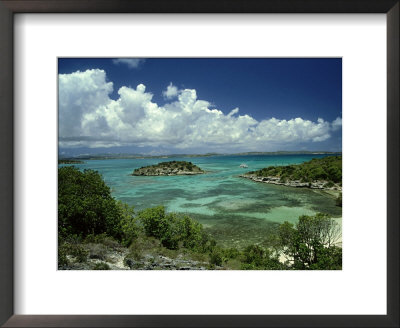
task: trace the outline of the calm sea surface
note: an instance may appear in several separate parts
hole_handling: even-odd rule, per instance
[[[234,245],[241,247],[251,243],[262,242],[266,237],[278,224],[285,221],[296,222],[300,215],[312,215],[318,212],[327,213],[334,217],[341,217],[341,208],[336,206],[334,197],[320,191],[271,185],[263,183],[258,183],[239,177],[241,173],[255,170],[274,165],[298,164],[316,158],[320,158],[327,155],[249,155],[245,156],[219,156],[186,158],[182,157],[171,158],[92,160],[85,161],[85,164],[74,165],[82,169],[88,168],[100,171],[107,185],[111,187],[112,193],[115,198],[134,206],[136,211],[153,206],[164,205],[169,212],[186,213],[201,222],[218,241],[221,245],[228,246]],[[157,177],[145,176],[131,176],[133,169],[172,160],[181,160],[190,161],[208,172],[207,174],[192,176],[161,176]],[[239,168],[242,163],[248,164],[248,168]]]

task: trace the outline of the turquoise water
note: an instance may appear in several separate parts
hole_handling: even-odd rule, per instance
[[[164,205],[168,211],[188,214],[202,223],[217,240],[222,245],[226,246],[235,245],[240,247],[255,242],[263,242],[268,234],[280,223],[287,221],[295,223],[300,215],[312,215],[318,212],[324,212],[336,217],[341,217],[341,208],[336,206],[334,197],[323,192],[312,190],[286,187],[254,182],[250,180],[238,177],[242,173],[273,165],[284,165],[300,163],[327,155],[249,155],[246,156],[227,156],[161,158],[97,160],[88,160],[84,164],[74,165],[82,169],[88,168],[100,171],[107,185],[111,187],[113,196],[118,199],[134,206],[137,211],[149,207],[160,205]],[[172,160],[183,160],[190,161],[205,170],[207,174],[191,176],[131,176],[132,171],[136,168]],[[249,168],[239,168],[240,163],[246,163]]]

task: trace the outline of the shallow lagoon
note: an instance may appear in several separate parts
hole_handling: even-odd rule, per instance
[[[136,211],[149,207],[160,205],[164,205],[169,212],[186,213],[199,221],[212,233],[219,243],[225,246],[234,245],[240,247],[256,242],[263,242],[271,231],[276,228],[277,224],[285,221],[296,222],[300,215],[312,215],[318,212],[327,213],[334,217],[341,217],[341,208],[336,206],[334,197],[321,191],[287,187],[254,182],[238,176],[242,173],[273,165],[284,165],[301,163],[324,155],[310,155],[260,155],[194,157],[188,158],[181,157],[171,158],[90,160],[82,164],[74,165],[82,169],[87,168],[99,171],[107,184],[111,187],[113,196],[135,207]],[[183,160],[190,161],[208,172],[207,174],[191,176],[131,176],[132,171],[136,168],[172,160]],[[246,163],[249,168],[239,168],[240,163]]]

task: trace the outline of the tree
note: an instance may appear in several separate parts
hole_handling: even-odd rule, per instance
[[[258,245],[249,245],[244,249],[242,253],[243,257],[243,263],[241,268],[247,270],[279,270],[286,269],[285,265],[280,262],[277,255],[272,250],[268,248],[264,248]]]
[[[215,246],[215,242],[204,231],[202,225],[186,215],[182,217],[172,213],[166,213],[164,206],[158,206],[156,207],[146,209],[138,213],[138,218],[143,225],[144,230],[147,236],[151,236],[160,240],[163,246],[170,249],[177,249],[181,246],[201,252],[207,252]]]
[[[84,237],[90,234],[100,234],[104,233],[121,240],[121,212],[111,194],[110,188],[106,185],[97,171],[91,170],[85,170],[81,173],[77,168],[73,167],[62,167],[58,169],[58,226],[60,236],[75,235]]]
[[[286,222],[280,226],[279,234],[284,253],[292,264],[292,268],[297,269],[341,269],[341,248],[335,246],[341,236],[341,232],[337,223],[326,215],[319,213],[314,216],[301,216],[295,228],[293,224]]]
[[[139,221],[134,212],[134,207],[120,201],[117,201],[116,204],[121,215],[121,223],[122,241],[123,245],[128,246],[137,238],[142,228],[138,221]]]

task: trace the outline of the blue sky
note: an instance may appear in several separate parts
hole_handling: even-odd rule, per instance
[[[339,58],[299,59],[249,58],[245,59],[197,58],[152,58],[148,59],[74,58],[59,58],[59,143],[60,153],[70,154],[120,152],[153,154],[160,153],[236,152],[247,151],[304,150],[341,151],[342,83],[342,62]]]

